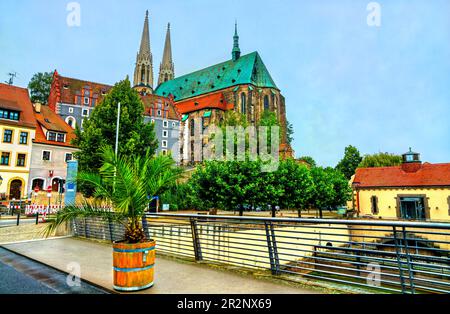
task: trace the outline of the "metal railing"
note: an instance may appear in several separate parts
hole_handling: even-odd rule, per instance
[[[148,236],[157,241],[157,251],[169,254],[189,257],[198,261],[209,261],[244,267],[271,271],[272,275],[293,280],[304,279],[342,284],[351,288],[363,288],[371,292],[404,293],[450,293],[450,224],[442,223],[330,219],[272,218],[174,214],[146,215],[143,219],[143,227]],[[115,241],[123,238],[123,227],[99,220],[76,220],[74,224],[74,235]]]

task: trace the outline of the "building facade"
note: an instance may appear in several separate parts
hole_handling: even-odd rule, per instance
[[[164,97],[160,97],[156,95],[145,95],[140,97],[144,104],[145,111],[144,114],[144,122],[154,124],[154,130],[159,144],[156,152],[165,155],[169,153],[178,164],[180,161],[180,147],[179,143],[180,139],[181,121],[181,116],[180,114],[173,105],[173,101],[171,99]]]
[[[48,106],[57,114],[62,117],[65,122],[74,129],[77,125],[81,130],[83,127],[83,121],[88,118],[89,118],[95,105],[99,103],[112,87],[105,84],[96,83],[62,76],[55,70],[53,75],[53,79],[48,100]]]
[[[1,179],[0,192],[0,201],[17,200],[26,197],[27,193],[32,152],[32,140],[35,136],[36,129],[37,125],[32,112],[32,106],[27,89],[17,87],[0,83],[0,175]]]
[[[403,162],[401,166],[356,169],[356,173],[351,182],[354,192],[353,205],[360,217],[364,216],[383,219],[419,220],[434,221],[450,221],[450,163],[434,164],[421,162],[419,154],[410,151],[403,155]]]
[[[74,154],[78,149],[70,143],[75,137],[74,130],[59,116],[48,107],[40,104],[34,104],[33,107],[37,125],[35,138],[32,144],[32,153],[28,189],[29,195],[34,190],[44,191],[51,187],[53,192],[57,192],[59,180],[66,181],[67,166],[67,162],[74,159]]]

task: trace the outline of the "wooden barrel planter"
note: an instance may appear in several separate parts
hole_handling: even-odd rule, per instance
[[[121,242],[117,242],[113,243],[113,263],[114,285],[114,289],[120,291],[137,291],[149,288],[153,286],[154,274],[155,252],[155,241],[142,242],[144,243],[129,244]]]

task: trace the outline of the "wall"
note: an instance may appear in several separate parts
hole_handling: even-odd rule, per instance
[[[0,188],[0,193],[4,193],[9,194],[9,187],[12,180],[17,179],[22,180],[22,197],[26,196],[29,176],[30,162],[31,157],[32,141],[35,137],[35,130],[30,128],[5,125],[0,125],[0,152],[10,152],[10,161],[9,166],[0,166],[0,174],[4,180]],[[13,130],[13,138],[12,143],[4,143],[3,140],[4,130],[6,129]],[[17,153],[22,153],[26,154],[25,167],[17,167]],[[28,132],[28,144],[19,144],[20,132],[22,131]]]
[[[373,216],[376,218],[391,219],[397,219],[397,195],[401,194],[404,195],[426,195],[430,214],[430,220],[437,221],[450,221],[450,205],[448,202],[448,198],[450,195],[450,187],[445,188],[420,188],[374,189],[361,189],[359,193],[360,215],[372,215],[371,206],[371,196],[377,196],[379,213]]]

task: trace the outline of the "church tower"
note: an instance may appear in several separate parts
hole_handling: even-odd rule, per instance
[[[153,94],[153,62],[150,47],[149,25],[148,20],[148,11],[147,9],[144,25],[141,42],[140,49],[137,55],[134,76],[134,89],[141,93],[149,94]]]
[[[160,66],[160,70],[159,74],[158,85],[159,85],[169,80],[173,80],[175,75],[174,70],[174,64],[172,58],[171,40],[170,33],[170,22],[168,25],[166,36],[164,49],[162,62]]]
[[[232,61],[236,61],[240,58],[241,52],[239,46],[239,38],[237,30],[237,21],[235,24],[235,33],[233,39]]]

